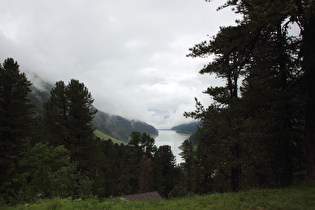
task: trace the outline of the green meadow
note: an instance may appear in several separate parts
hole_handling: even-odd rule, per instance
[[[116,143],[119,144],[126,144],[126,143],[122,141],[112,137],[106,134],[101,131],[96,129],[95,131],[94,129],[94,132],[95,136],[96,136],[101,139],[103,140],[107,140],[111,139],[114,144]]]
[[[271,189],[254,189],[237,193],[216,193],[208,195],[193,195],[181,198],[170,199],[166,199],[162,201],[143,202],[137,201],[129,201],[122,199],[117,199],[116,201],[112,201],[108,198],[101,200],[96,198],[82,199],[74,200],[70,198],[66,199],[56,198],[39,200],[35,203],[31,203],[10,207],[2,206],[2,209],[72,209],[177,209],[256,209],[301,209],[305,210],[310,209],[315,209],[315,182],[289,188]]]

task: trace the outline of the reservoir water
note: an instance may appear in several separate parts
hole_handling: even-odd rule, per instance
[[[154,138],[155,140],[155,145],[158,147],[163,145],[167,145],[171,146],[171,151],[172,149],[173,154],[176,158],[176,162],[177,164],[183,162],[183,160],[179,154],[180,153],[182,152],[178,147],[187,139],[191,136],[190,135],[177,133],[176,131],[172,130],[167,130],[161,129],[157,131],[159,131],[159,135]]]

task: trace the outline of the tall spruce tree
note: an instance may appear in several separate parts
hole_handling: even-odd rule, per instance
[[[4,184],[9,179],[12,174],[19,158],[20,153],[24,150],[26,150],[26,137],[31,136],[32,122],[33,106],[27,96],[30,91],[31,82],[26,77],[25,73],[20,72],[18,63],[12,58],[7,58],[0,67],[0,169],[1,173],[0,178],[1,194],[9,187]],[[12,173],[7,172],[10,169]]]
[[[138,179],[139,185],[139,192],[149,192],[153,190],[153,179],[152,162],[150,158],[149,158],[145,155],[143,155],[140,163],[139,170],[139,175]]]
[[[44,114],[43,116],[44,124],[49,135],[47,136],[52,144],[56,146],[63,145],[69,149],[70,145],[70,139],[68,117],[68,108],[69,110],[68,99],[66,93],[66,84],[62,81],[58,81],[55,85],[50,92],[50,97],[48,101],[43,104],[44,108]]]
[[[70,146],[70,150],[72,153],[73,160],[79,162],[79,166],[84,170],[91,170],[90,166],[92,166],[94,156],[93,151],[95,144],[93,137],[93,130],[92,120],[94,116],[97,111],[92,105],[94,101],[90,93],[85,85],[77,80],[71,80],[68,84],[66,89],[66,93],[68,100],[68,123],[70,138],[71,145]]]
[[[92,120],[97,110],[92,105],[94,100],[85,85],[77,80],[72,79],[67,86],[61,81],[57,82],[51,92],[50,98],[44,105],[44,122],[48,132],[50,133],[52,142],[55,146],[60,145],[64,145],[71,153],[71,160],[79,163],[79,169],[92,172],[90,167],[93,166],[93,147],[95,147],[96,143],[93,138],[93,133]]]
[[[178,175],[177,170],[175,167],[175,157],[173,154],[169,145],[163,145],[158,148],[154,154],[153,164],[154,182],[155,188],[162,196],[166,197],[171,196],[171,192],[178,182],[178,178],[177,177]]]
[[[124,160],[122,164],[123,171],[120,180],[120,185],[123,191],[127,193],[145,192],[153,188],[152,166],[152,159],[153,155],[156,150],[156,146],[154,144],[155,140],[149,135],[145,133],[140,134],[142,133],[135,131],[131,133],[131,138],[128,144],[127,149],[124,155]]]
[[[181,153],[184,160],[184,163],[182,163],[183,168],[186,187],[188,192],[195,192],[196,182],[196,164],[195,166],[196,159],[195,155],[194,146],[191,140],[189,139],[188,139],[184,141],[181,146],[183,147],[183,152]]]

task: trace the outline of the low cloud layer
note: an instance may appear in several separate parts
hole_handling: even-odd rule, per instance
[[[0,56],[1,62],[8,57],[13,57],[20,65],[21,70],[30,73],[35,73],[45,80],[52,83],[59,80],[68,81],[73,78],[78,79],[88,87],[95,99],[95,105],[99,110],[133,119],[142,120],[159,128],[167,128],[191,120],[183,118],[183,112],[195,110],[194,96],[202,100],[205,104],[210,103],[210,99],[201,93],[207,86],[221,84],[214,77],[207,75],[199,75],[198,71],[209,59],[194,59],[185,57],[189,52],[189,48],[217,33],[220,26],[233,25],[236,17],[230,9],[216,12],[217,6],[222,5],[225,1],[219,0],[208,3],[203,0],[121,0],[114,1],[104,0],[27,0],[1,0],[0,5]]]

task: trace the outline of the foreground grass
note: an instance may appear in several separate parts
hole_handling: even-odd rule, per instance
[[[113,202],[108,199],[99,202],[97,199],[78,200],[54,198],[55,199],[40,200],[33,204],[27,204],[10,207],[1,207],[0,209],[62,209],[304,209],[315,209],[315,182],[313,183],[293,188],[271,189],[257,189],[236,193],[215,194],[199,196],[191,196],[183,198],[179,198],[172,200],[168,200],[149,202],[128,201],[121,199],[119,199]]]

